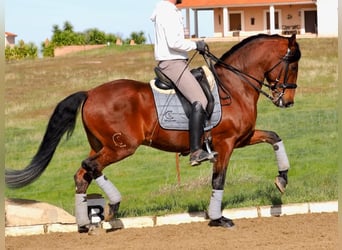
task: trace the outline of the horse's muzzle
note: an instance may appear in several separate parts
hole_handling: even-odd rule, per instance
[[[278,107],[281,108],[288,108],[293,106],[294,105],[294,101],[286,101],[282,98],[284,97],[282,97],[272,102]]]

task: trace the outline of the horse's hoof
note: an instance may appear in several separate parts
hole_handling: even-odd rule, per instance
[[[209,224],[208,225],[212,227],[218,227],[231,228],[235,226],[235,225],[232,220],[227,218],[223,216],[221,218],[214,220],[210,220]]]
[[[284,193],[286,188],[287,182],[283,177],[279,176],[278,175],[275,179],[275,182],[274,182],[277,188],[282,194]]]
[[[110,224],[111,228],[106,230],[106,232],[110,232],[122,229],[124,228],[124,226],[123,222],[119,219],[114,219],[114,220],[107,222]]]
[[[114,215],[112,214],[108,214],[110,215],[105,216],[104,220],[105,222],[109,222],[115,219]]]
[[[78,232],[81,233],[87,233],[89,235],[94,235],[99,234],[102,230],[101,226],[97,224],[91,224],[83,226],[78,226]]]
[[[98,235],[103,233],[105,231],[98,225],[91,224],[89,227],[88,235]]]
[[[81,233],[88,233],[89,229],[89,227],[87,226],[78,226],[78,232]]]
[[[108,204],[108,208],[109,210],[107,214],[106,215],[104,220],[107,222],[109,222],[115,220],[117,216],[120,204],[120,202],[113,204]]]

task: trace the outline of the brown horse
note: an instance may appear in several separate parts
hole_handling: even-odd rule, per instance
[[[116,188],[102,173],[104,168],[133,154],[140,145],[145,145],[169,152],[178,152],[184,155],[189,154],[189,135],[187,130],[177,130],[163,129],[159,124],[153,95],[149,84],[144,83],[133,80],[122,79],[106,83],[87,91],[76,92],[60,102],[51,117],[43,139],[37,152],[30,164],[24,170],[6,170],[6,184],[10,187],[15,188],[22,187],[32,182],[39,177],[48,165],[62,136],[66,133],[69,137],[74,129],[78,111],[81,106],[83,123],[91,149],[89,157],[83,161],[81,166],[74,176],[76,189],[75,200],[75,213],[80,232],[88,230],[90,224],[87,212],[86,197],[86,190],[93,179],[109,197],[109,219],[113,219],[118,210],[121,199],[120,193]],[[208,212],[210,226],[232,227],[234,223],[229,219],[222,216],[221,205],[227,167],[234,148],[265,142],[272,145],[277,159],[279,174],[276,178],[275,185],[283,193],[287,183],[287,172],[290,167],[282,140],[275,132],[255,129],[257,114],[257,102],[260,94],[265,94],[277,107],[289,107],[293,105],[298,71],[298,64],[301,54],[295,35],[289,38],[276,35],[258,35],[247,38],[233,47],[220,58],[216,58],[207,50],[204,56],[216,78],[220,100],[222,116],[218,125],[211,129],[210,134],[214,148],[218,154],[213,164],[212,191]],[[262,90],[263,85],[269,89],[270,95]]]

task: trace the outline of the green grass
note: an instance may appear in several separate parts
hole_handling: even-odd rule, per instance
[[[289,185],[285,195],[281,196],[274,186],[273,181],[277,171],[275,158],[271,145],[262,144],[235,150],[229,165],[223,202],[225,208],[314,201],[336,200],[338,195],[337,142],[337,39],[315,39],[299,39],[302,52],[295,106],[289,109],[279,109],[264,97],[259,98],[257,128],[276,131],[284,141],[291,165],[289,176]],[[110,80],[121,78],[129,78],[147,82],[154,77],[153,68],[155,64],[151,45],[138,46],[108,47],[58,58],[16,62],[7,64],[5,72],[5,112],[6,168],[20,169],[26,166],[35,153],[43,135],[50,114],[59,101],[73,92],[91,88]],[[106,168],[104,172],[112,180],[122,193],[121,216],[157,215],[188,211],[204,211],[208,206],[211,190],[211,165],[207,162],[196,168],[189,167],[187,157],[180,157],[181,171],[181,182],[178,186],[174,153],[169,153],[146,147],[140,147],[133,156]],[[20,198],[44,201],[59,206],[72,213],[74,209],[74,189],[73,176],[88,153],[89,148],[79,116],[74,134],[69,141],[62,140],[48,168],[36,182],[24,188],[12,190],[6,188],[5,196],[9,198]],[[208,44],[215,55],[220,56],[232,46],[233,42]],[[95,184],[91,184],[88,193],[102,193]],[[204,64],[200,57],[196,57],[193,63],[193,67]]]

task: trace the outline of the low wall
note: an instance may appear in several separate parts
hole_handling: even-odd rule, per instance
[[[59,47],[55,48],[54,52],[54,56],[56,57],[65,55],[67,54],[76,52],[89,50],[94,49],[101,48],[107,46],[104,44],[100,44],[102,45],[75,45]]]

